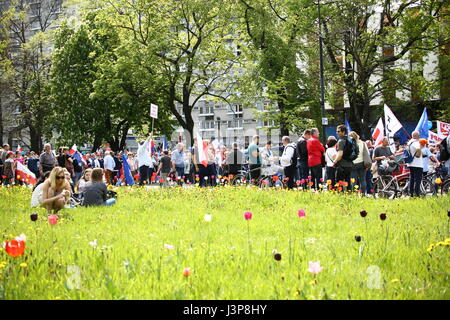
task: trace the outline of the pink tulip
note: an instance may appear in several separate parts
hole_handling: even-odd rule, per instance
[[[314,262],[310,261],[309,264],[308,271],[313,274],[315,275],[319,273],[324,269],[320,267],[320,261]]]
[[[244,218],[247,220],[251,220],[252,218],[252,212],[244,212]]]
[[[305,210],[301,209],[302,210],[298,210],[298,216],[301,217],[305,217],[306,215],[306,214]]]
[[[191,269],[189,268],[185,268],[183,271],[183,276],[188,277],[191,275]]]
[[[48,220],[51,225],[55,225],[56,224],[58,220],[58,216],[55,214],[50,215],[48,216]]]

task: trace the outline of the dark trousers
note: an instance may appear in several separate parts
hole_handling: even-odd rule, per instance
[[[370,168],[367,170],[366,171],[366,186],[368,195],[373,193],[373,184],[372,180],[373,176],[371,171]]]
[[[305,180],[308,178],[309,174],[309,169],[308,162],[302,161],[298,161],[297,165],[299,173],[299,178],[300,180],[305,179]]]
[[[355,167],[352,173],[353,177],[356,181],[357,179],[359,184],[360,189],[363,194],[366,194],[367,190],[366,175],[366,169],[363,162],[355,165]]]
[[[423,173],[423,168],[417,167],[409,167],[410,171],[410,181],[409,190],[410,196],[414,196],[414,192],[416,196],[420,196],[420,187],[422,179]]]
[[[336,181],[338,182],[343,181],[347,182],[350,187],[351,184],[351,175],[353,168],[351,167],[343,167],[339,166],[336,170]]]
[[[208,185],[215,186],[216,186],[216,171],[215,164],[209,164],[207,165],[209,166],[205,167],[203,165],[199,165],[199,179],[200,179],[199,183],[201,187],[204,187]],[[207,179],[204,178],[207,177]]]
[[[311,173],[312,182],[314,183],[314,188],[317,189],[320,183],[320,180],[323,178],[322,173],[322,165],[318,165],[316,166],[310,167]]]
[[[184,179],[185,174],[184,169],[185,171],[184,167],[176,167],[176,171],[178,180],[178,184],[181,185],[182,183],[181,179]]]
[[[139,185],[141,185],[148,184],[149,174],[149,166],[144,165],[139,167],[139,176],[140,174]]]
[[[288,180],[287,183],[288,189],[293,189],[295,184],[295,172],[297,169],[295,165],[294,166],[290,165],[292,166],[286,167],[284,169],[284,177],[289,179]]]
[[[42,165],[42,173],[44,176],[45,172],[52,171],[52,170],[54,167],[55,166]]]
[[[326,173],[325,171],[326,176],[326,180],[331,180],[331,185],[334,189],[334,187],[336,179],[336,168],[327,166],[326,169]]]
[[[255,181],[256,184],[258,178],[260,177],[261,173],[261,165],[257,164],[258,165],[249,165],[251,179]]]

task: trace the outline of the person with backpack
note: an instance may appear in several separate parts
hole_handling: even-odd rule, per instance
[[[297,165],[299,177],[300,180],[305,180],[307,179],[309,175],[308,156],[307,141],[312,138],[311,137],[311,130],[307,129],[303,132],[303,136],[299,138],[298,142],[297,143],[296,149],[298,156]]]
[[[295,172],[297,169],[297,145],[291,142],[290,138],[287,136],[283,136],[282,141],[284,148],[283,154],[280,159],[280,162],[284,169],[284,176],[288,179],[287,183],[288,189],[293,189],[295,182]]]
[[[419,142],[420,136],[419,131],[412,131],[412,139],[408,143],[405,152],[409,152],[410,156],[404,159],[407,164],[410,171],[410,180],[409,191],[411,198],[415,194],[418,198],[420,195],[420,187],[423,175],[423,158],[422,149],[424,145]]]
[[[450,135],[448,135],[445,139],[440,142],[438,146],[439,146],[439,153],[437,157],[440,162],[444,163],[444,167],[446,167],[448,171],[450,168]]]
[[[311,138],[307,141],[308,163],[308,167],[310,168],[312,181],[314,184],[314,189],[317,190],[321,179],[323,178],[322,169],[323,169],[322,164],[322,157],[325,151],[325,148],[319,140],[319,136],[320,132],[317,128],[311,128]]]
[[[344,125],[339,125],[336,132],[339,138],[338,145],[338,151],[335,162],[334,166],[336,167],[336,182],[347,182],[349,186],[351,182],[351,174],[354,168],[353,160],[356,160],[359,150],[355,140],[347,137],[347,127]]]
[[[357,143],[359,151],[357,158],[353,162],[355,167],[352,173],[352,177],[358,180],[358,181],[362,195],[366,195],[367,190],[366,175],[366,170],[371,167],[372,163],[370,156],[370,154],[365,142],[361,140],[359,135],[356,132],[352,131],[348,134]]]

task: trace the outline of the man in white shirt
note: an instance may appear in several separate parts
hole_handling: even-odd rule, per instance
[[[105,176],[107,184],[108,185],[112,184],[111,183],[112,174],[114,170],[115,166],[115,162],[112,156],[110,151],[106,151],[104,161]]]
[[[280,162],[284,169],[284,176],[288,179],[287,183],[289,189],[293,189],[295,182],[295,173],[297,165],[297,158],[295,155],[296,152],[296,143],[291,144],[290,138],[288,136],[284,136],[282,139],[283,147],[284,145],[284,150],[282,155],[280,159]]]
[[[153,168],[153,162],[151,158],[149,146],[150,141],[151,137],[144,142],[144,143],[139,145],[137,153],[137,159],[139,168],[140,182],[141,187],[144,183],[148,183],[150,169]]]
[[[419,143],[420,135],[419,131],[412,131],[412,139],[408,143],[407,148],[409,148],[410,152],[413,157],[413,161],[408,164],[410,171],[410,179],[409,192],[411,197],[413,197],[415,192],[415,196],[420,196],[420,187],[422,179],[423,173],[423,167],[422,148],[423,146]]]

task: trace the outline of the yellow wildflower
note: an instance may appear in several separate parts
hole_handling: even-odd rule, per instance
[[[392,283],[400,282],[400,280],[395,278],[396,279],[392,279],[391,282]]]
[[[27,267],[27,263],[24,262],[20,264],[20,267],[25,268]]]

